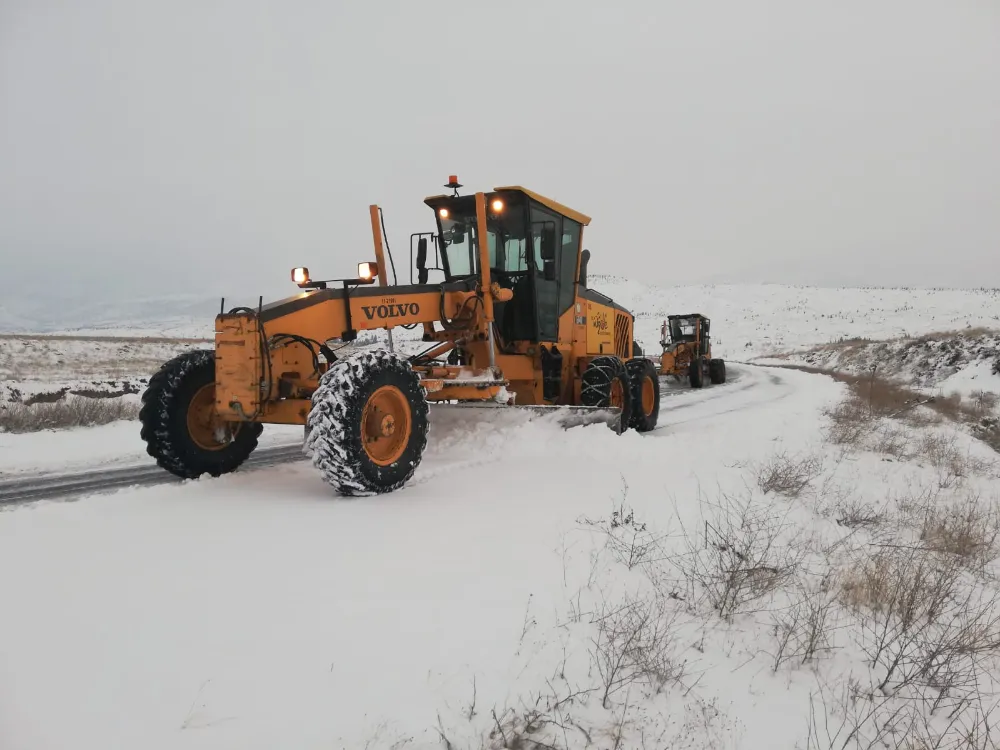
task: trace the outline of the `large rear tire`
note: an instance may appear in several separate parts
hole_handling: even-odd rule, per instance
[[[703,358],[699,356],[694,358],[691,363],[689,369],[689,380],[692,388],[702,388],[704,384],[704,362]]]
[[[657,426],[660,402],[659,378],[656,368],[652,361],[644,358],[634,358],[625,363],[632,393],[632,412],[630,426],[640,432],[651,431]]]
[[[597,356],[589,362],[581,378],[581,405],[591,407],[616,407],[621,409],[620,418],[612,427],[616,432],[621,433],[628,429],[631,420],[633,404],[632,391],[625,365],[619,358],[612,356]]]
[[[713,384],[720,384],[724,383],[726,379],[725,362],[721,359],[712,359],[709,363],[709,368],[710,382]]]
[[[420,463],[427,440],[428,424],[428,408],[423,387],[407,361],[384,350],[376,350],[337,360],[323,376],[312,398],[312,407],[307,418],[306,451],[327,482],[343,495],[371,495],[391,492],[401,487],[412,477]]]
[[[215,359],[213,350],[196,350],[182,354],[167,362],[151,379],[142,399],[140,415],[141,437],[147,444],[147,453],[156,459],[157,464],[174,475],[187,479],[196,478],[206,473],[216,477],[236,470],[250,455],[256,447],[263,428],[261,424],[250,422],[224,422],[215,413]]]

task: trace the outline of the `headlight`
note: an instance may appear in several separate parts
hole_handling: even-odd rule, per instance
[[[358,277],[366,281],[374,280],[378,273],[378,268],[377,263],[371,262],[364,262],[358,264]]]
[[[297,267],[292,269],[291,274],[292,281],[298,285],[306,284],[310,281],[308,268],[304,267]]]
[[[504,210],[504,205],[503,201],[499,199],[492,200],[491,206],[494,213],[500,213]]]

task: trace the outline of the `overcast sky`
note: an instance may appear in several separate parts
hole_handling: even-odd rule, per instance
[[[290,266],[306,263],[319,276],[341,276],[372,255],[367,205],[384,206],[390,240],[403,267],[410,232],[430,229],[432,214],[420,201],[456,172],[468,191],[522,183],[594,217],[584,241],[594,254],[592,269],[669,283],[764,280],[815,284],[1000,285],[1000,2],[989,0],[732,0],[411,2],[0,0],[0,294],[15,300],[29,288],[34,299],[89,288],[94,295],[193,293],[270,295],[295,291],[287,281]],[[39,290],[38,268],[51,282]]]

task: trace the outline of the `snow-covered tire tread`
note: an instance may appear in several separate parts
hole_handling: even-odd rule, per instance
[[[247,460],[256,447],[263,428],[260,423],[242,423],[234,439],[224,450],[206,451],[196,446],[187,434],[186,417],[188,399],[205,384],[215,381],[215,354],[213,349],[200,349],[183,353],[166,362],[151,379],[141,398],[142,407],[140,411],[141,437],[147,444],[147,453],[154,458],[160,467],[181,478],[194,479],[206,473],[215,477],[234,471]]]
[[[312,396],[312,406],[307,419],[307,436],[303,448],[327,483],[343,495],[358,496],[379,494],[393,491],[404,485],[414,474],[420,463],[427,440],[428,424],[428,406],[424,389],[408,361],[385,350],[379,349],[360,353],[337,360],[322,377],[319,386]],[[410,406],[411,437],[402,455],[395,463],[383,467],[372,462],[365,451],[361,435],[361,419],[365,404],[373,392],[382,385],[395,385],[406,396]]]
[[[633,406],[632,389],[624,363],[618,357],[603,355],[590,360],[581,378],[581,406],[604,408],[610,406],[612,382],[616,379],[620,381],[623,389],[624,403],[621,416],[621,422],[615,430],[620,433],[625,431],[630,424]]]
[[[631,388],[632,412],[629,426],[641,433],[655,429],[658,419],[660,403],[659,376],[653,363],[650,360],[640,357],[626,361],[625,366]],[[654,406],[651,415],[645,415],[642,406],[642,385],[645,378],[651,379],[654,387]]]

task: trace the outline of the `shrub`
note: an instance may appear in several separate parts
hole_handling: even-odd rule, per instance
[[[137,401],[121,399],[94,399],[82,397],[71,397],[48,403],[0,405],[0,430],[12,433],[25,433],[68,428],[103,425],[122,420],[133,420],[138,418],[140,405]]]

